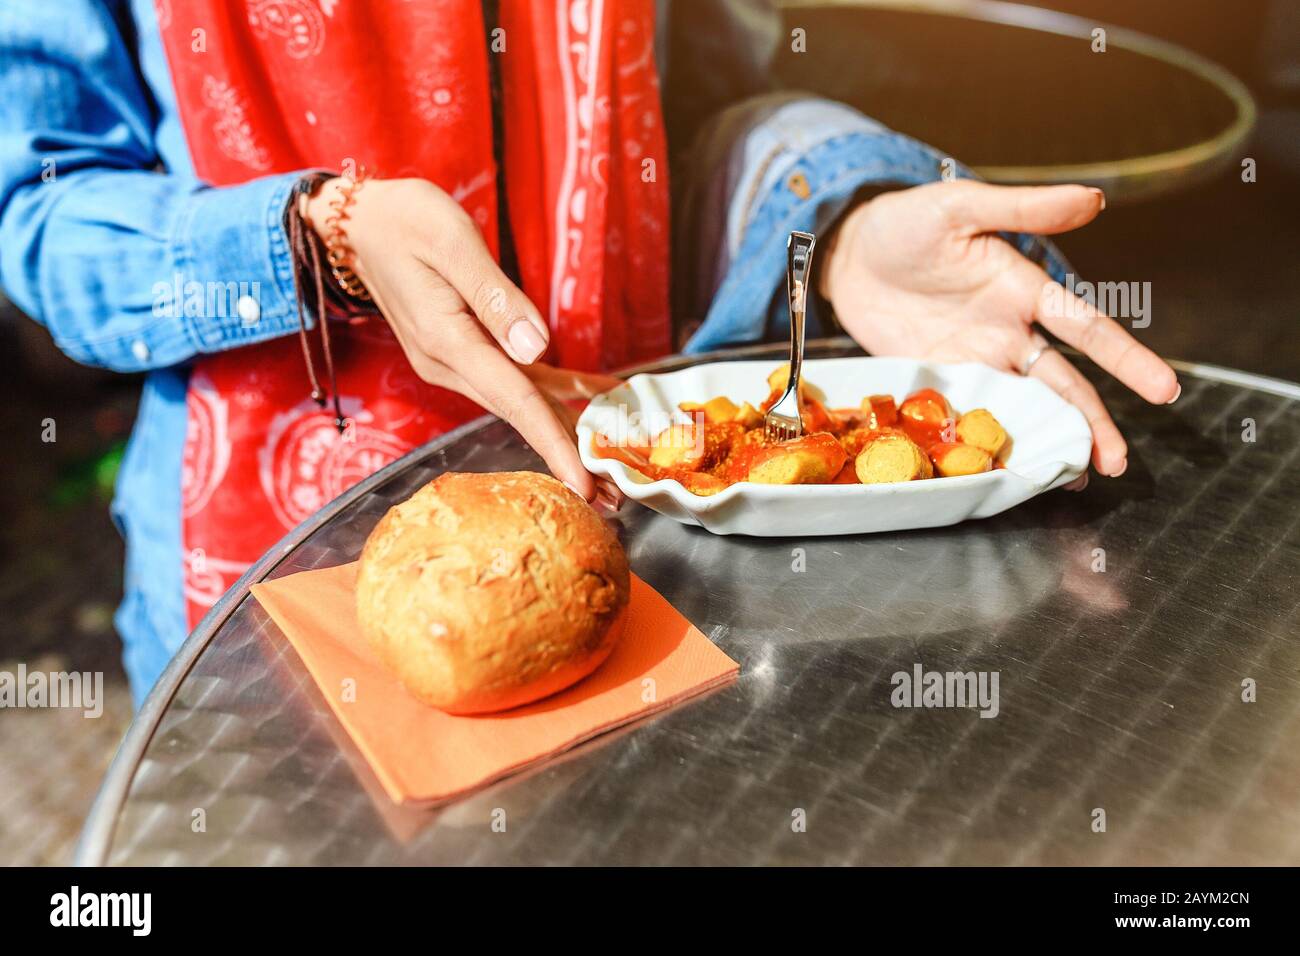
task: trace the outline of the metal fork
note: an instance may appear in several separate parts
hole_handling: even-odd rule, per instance
[[[792,231],[787,242],[788,263],[787,284],[791,329],[791,343],[788,384],[785,393],[765,415],[765,435],[768,440],[780,442],[800,437],[803,433],[801,400],[799,390],[804,344],[807,289],[816,237],[808,233]]]

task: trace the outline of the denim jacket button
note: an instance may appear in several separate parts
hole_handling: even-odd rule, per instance
[[[260,306],[256,299],[248,295],[243,295],[237,300],[236,311],[246,327],[255,325],[260,317]]]

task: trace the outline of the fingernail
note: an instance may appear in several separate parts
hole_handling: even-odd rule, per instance
[[[611,513],[616,513],[624,501],[622,494],[610,495],[603,490],[598,490],[594,504],[600,508]]]
[[[596,502],[612,512],[616,512],[626,500],[625,495],[614,485],[607,481],[599,480],[597,484]]]
[[[1091,191],[1100,198],[1101,203],[1099,211],[1106,209],[1106,197],[1104,191],[1099,188],[1091,187]]]
[[[578,497],[585,501],[589,500],[574,486],[566,481],[561,481],[565,486]]]
[[[541,356],[546,347],[546,343],[530,321],[521,318],[515,321],[509,328],[507,336],[508,342],[518,361],[525,363],[531,363]]]
[[[1166,404],[1171,405],[1175,403],[1181,395],[1182,391],[1181,383],[1179,382],[1177,385],[1176,391],[1174,395]]]
[[[1117,478],[1123,475],[1127,469],[1128,463],[1126,458],[1121,461],[1121,463],[1117,470],[1111,472],[1110,476],[1113,478]]]

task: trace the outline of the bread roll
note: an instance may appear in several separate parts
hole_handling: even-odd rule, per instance
[[[502,711],[546,697],[587,676],[607,658],[622,631],[629,594],[628,561],[613,531],[587,504],[553,478],[533,472],[443,474],[389,511],[370,534],[361,556],[357,586],[357,613],[362,632],[383,661],[417,699],[454,715]]]

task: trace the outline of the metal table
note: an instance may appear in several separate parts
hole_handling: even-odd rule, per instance
[[[1176,44],[1131,30],[1035,6],[991,0],[782,0],[786,29],[803,28],[816,55],[806,56],[785,45],[777,50],[775,69],[786,89],[807,90],[853,106],[886,126],[908,134],[970,164],[983,179],[1001,183],[1086,183],[1104,188],[1109,203],[1152,198],[1207,180],[1240,163],[1242,147],[1256,123],[1257,109],[1248,87],[1222,67]],[[1106,53],[1093,53],[1093,30],[1106,29]]]
[[[853,538],[749,539],[714,537],[629,504],[617,520],[634,568],[742,665],[738,682],[436,811],[403,810],[386,801],[295,654],[248,592],[249,582],[356,559],[367,533],[387,508],[442,471],[538,467],[540,463],[507,426],[485,418],[440,438],[366,480],[300,527],[249,572],[191,636],[142,709],[121,747],[83,832],[77,860],[93,864],[617,863],[1294,864],[1300,861],[1300,647],[1298,633],[1300,386],[1212,368],[1180,365],[1184,395],[1172,408],[1151,408],[1089,368],[1131,439],[1129,471],[1119,480],[1095,479],[1085,493],[1053,492],[999,517],[946,529]],[[998,672],[1000,712],[990,720],[969,709],[895,709],[892,674],[925,670]],[[812,355],[853,354],[840,340],[813,345]],[[711,359],[779,355],[780,349],[741,349]],[[1255,442],[1243,441],[1243,418],[1255,421]],[[497,808],[506,812],[505,833],[490,826]],[[1256,702],[1242,701],[1246,680],[1255,681]],[[794,572],[795,549],[803,549],[806,572]],[[207,831],[191,828],[201,808]]]

